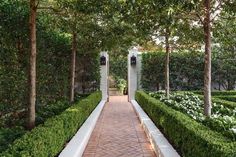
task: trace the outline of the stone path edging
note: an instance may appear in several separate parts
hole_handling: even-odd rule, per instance
[[[88,142],[93,131],[97,121],[99,117],[106,102],[105,100],[102,100],[95,109],[84,123],[80,128],[75,135],[70,141],[60,154],[59,157],[78,157],[82,156]]]
[[[145,131],[153,146],[154,151],[162,157],[180,157],[180,156],[168,141],[160,131],[155,125],[152,121],[135,100],[131,100],[131,104],[132,104],[137,114]]]

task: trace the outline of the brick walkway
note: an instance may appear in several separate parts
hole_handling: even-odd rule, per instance
[[[87,146],[83,155],[83,157],[155,157],[154,152],[143,130],[136,114],[131,104],[127,102],[127,96],[110,96],[110,102],[106,104],[101,114]]]

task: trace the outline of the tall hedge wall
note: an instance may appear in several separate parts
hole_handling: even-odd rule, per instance
[[[170,56],[170,85],[172,90],[199,90],[203,88],[204,60],[204,54],[200,52],[173,52]],[[164,80],[165,56],[165,52],[150,52],[142,54],[142,80],[141,78],[143,88],[149,90],[157,90],[164,87]],[[213,54],[212,61],[212,83],[216,89],[220,88],[231,89],[231,91],[234,87],[236,82],[236,64],[227,60],[227,58],[222,58],[220,63],[219,58],[215,58]]]
[[[29,43],[29,16],[29,7],[27,1],[17,0],[4,0],[0,2],[0,20],[1,18],[0,27],[0,116],[10,112],[17,112],[15,111],[26,109],[28,97],[28,86],[27,82],[28,76],[30,44]],[[48,13],[44,12],[39,12],[37,16],[37,100],[36,104],[49,104],[66,97],[67,98],[69,94],[69,89],[71,57],[71,37],[58,28],[56,29],[51,25],[53,21]],[[92,92],[99,86],[99,64],[98,53],[89,47],[87,51],[84,50],[82,46],[78,44],[78,50],[77,63],[82,63],[82,65],[86,65],[85,68],[78,64],[77,73],[83,70],[83,81],[80,81],[81,77],[79,76],[76,78],[81,82],[93,85],[86,86],[83,88],[92,88]],[[88,54],[88,50],[93,52]],[[85,76],[85,73],[90,74]],[[79,84],[80,88],[83,85]]]

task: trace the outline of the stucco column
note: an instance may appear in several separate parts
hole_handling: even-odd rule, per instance
[[[138,51],[137,54],[137,89],[142,89],[141,79],[142,73],[142,56],[141,52]]]
[[[101,62],[100,65],[100,76],[101,74],[100,83],[100,89],[102,93],[102,100],[104,100],[108,101],[109,94],[108,91],[109,93],[108,87],[109,89],[109,84],[107,83],[109,83],[108,79],[109,71],[109,56],[107,52],[101,52],[100,55],[100,59],[103,55],[106,59],[106,65],[101,65]]]
[[[137,76],[138,70],[138,52],[137,48],[133,48],[129,50],[128,59],[128,100],[130,101],[135,99],[135,93],[138,88],[138,74]],[[136,65],[131,65],[131,58],[132,56],[136,57]]]

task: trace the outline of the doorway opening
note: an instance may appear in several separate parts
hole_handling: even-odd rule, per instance
[[[127,69],[128,71],[127,64],[127,52],[123,53],[114,53],[114,52],[109,55],[110,60],[109,61],[109,78],[108,76],[109,82],[109,96],[118,96],[127,95],[128,93],[128,74]]]

